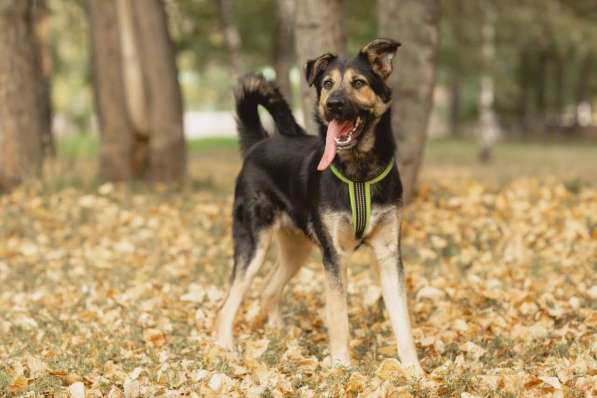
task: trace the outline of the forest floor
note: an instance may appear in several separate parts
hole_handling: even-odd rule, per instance
[[[47,166],[45,182],[30,183],[0,198],[0,396],[129,397],[230,396],[265,397],[589,397],[597,394],[597,182],[595,145],[564,143],[501,143],[491,166],[477,165],[473,144],[465,141],[439,141],[430,143],[419,198],[404,211],[403,248],[415,340],[426,376],[418,380],[396,360],[396,348],[368,250],[356,251],[349,272],[349,308],[353,369],[330,368],[323,312],[323,277],[318,256],[314,256],[288,287],[283,307],[285,325],[281,331],[254,327],[252,323],[264,277],[273,266],[276,254],[271,253],[238,317],[235,330],[238,353],[225,352],[213,344],[210,332],[216,309],[226,291],[232,251],[230,210],[233,181],[241,163],[232,143],[218,140],[192,144],[188,183],[178,187],[100,184],[94,178],[96,167],[92,159],[75,143],[61,147],[61,160]]]

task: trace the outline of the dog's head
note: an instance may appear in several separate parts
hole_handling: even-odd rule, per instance
[[[392,59],[400,45],[399,42],[389,39],[376,39],[364,46],[353,59],[346,59],[327,53],[307,62],[305,69],[307,82],[317,90],[317,117],[320,123],[327,128],[326,137],[326,146],[323,159],[317,169],[324,170],[331,162],[336,152],[350,149],[355,147],[364,152],[372,149],[375,138],[375,127],[380,118],[388,109],[391,103],[391,91],[386,82],[393,69]]]

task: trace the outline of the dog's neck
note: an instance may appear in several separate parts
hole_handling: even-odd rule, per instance
[[[381,117],[376,124],[371,127],[372,131],[365,133],[370,136],[363,136],[360,140],[366,140],[370,139],[374,140],[373,144],[369,143],[359,142],[355,147],[348,150],[338,152],[334,161],[337,168],[349,179],[355,181],[364,181],[369,180],[377,176],[385,168],[395,155],[395,150],[396,146],[391,125],[391,111],[387,110]]]

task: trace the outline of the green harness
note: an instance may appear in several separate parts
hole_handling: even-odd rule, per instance
[[[336,177],[348,185],[349,195],[352,214],[352,222],[354,233],[357,238],[361,238],[366,229],[369,224],[371,216],[371,185],[377,183],[387,176],[392,169],[395,163],[393,157],[384,170],[376,177],[368,181],[353,181],[345,177],[332,163],[331,169]]]

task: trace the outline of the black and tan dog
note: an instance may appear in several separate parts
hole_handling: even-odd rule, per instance
[[[383,296],[397,341],[398,353],[403,363],[421,372],[411,331],[400,251],[400,229],[402,188],[397,167],[394,160],[395,144],[391,128],[391,91],[386,82],[392,71],[392,59],[400,44],[394,40],[376,39],[362,48],[355,58],[347,59],[331,54],[325,54],[306,64],[306,79],[317,91],[316,119],[319,125],[319,137],[308,135],[296,122],[289,107],[275,87],[259,76],[253,75],[242,78],[235,94],[238,126],[244,163],[236,182],[233,216],[234,260],[230,289],[216,319],[216,341],[225,348],[233,348],[232,325],[240,304],[263,261],[272,239],[276,240],[279,250],[279,260],[263,291],[260,316],[275,324],[281,321],[280,302],[284,287],[305,262],[313,246],[320,247],[325,272],[326,314],[330,343],[330,353],[333,364],[350,366],[346,268],[348,255],[361,245],[368,245],[373,249],[379,267]],[[265,107],[272,116],[279,134],[268,136],[261,123],[257,110],[258,105]]]

